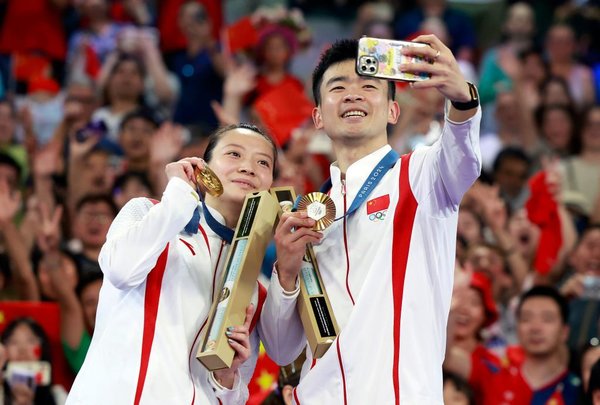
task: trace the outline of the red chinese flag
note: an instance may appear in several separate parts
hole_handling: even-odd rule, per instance
[[[225,45],[225,51],[230,54],[235,54],[236,52],[254,47],[258,43],[259,37],[258,32],[252,23],[250,17],[245,17],[225,28],[223,32],[223,42]]]
[[[90,76],[91,78],[96,79],[101,69],[101,63],[96,53],[90,44],[86,44],[84,48],[85,56],[85,70],[86,74]]]
[[[32,77],[46,77],[50,75],[51,67],[49,60],[43,56],[26,53],[15,53],[13,56],[13,74],[16,80],[23,81],[27,81]]]
[[[246,404],[249,405],[260,405],[269,395],[273,391],[277,385],[279,374],[279,366],[268,357],[261,342],[258,358],[254,373],[248,386],[249,392],[249,398]]]
[[[292,83],[288,81],[259,97],[256,101],[253,106],[262,123],[270,132],[275,139],[279,146],[285,145],[290,138],[292,130],[299,127],[304,123],[311,118],[312,112],[314,105],[308,98],[305,93]]]
[[[381,196],[368,201],[367,204],[367,214],[370,215],[370,214],[384,210],[388,208],[390,204],[390,200],[389,193],[385,195]]]
[[[534,262],[534,267],[537,272],[543,275],[548,274],[556,262],[562,243],[562,236],[560,219],[557,204],[549,190],[546,181],[546,174],[543,170],[532,176],[529,181],[530,192],[530,196],[525,205],[528,217],[531,222],[539,226],[541,232],[537,250]]]
[[[60,384],[68,391],[70,388],[74,378],[63,352],[60,335],[60,311],[57,303],[51,302],[4,301],[0,302],[0,332],[2,332],[10,322],[17,318],[24,317],[29,317],[34,319],[43,329],[49,340],[52,359],[52,379],[54,384]]]

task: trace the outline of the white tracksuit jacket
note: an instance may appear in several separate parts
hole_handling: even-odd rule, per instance
[[[105,277],[100,293],[94,334],[87,356],[69,395],[67,404],[103,405],[158,404],[244,404],[248,396],[247,385],[255,365],[258,348],[258,338],[255,330],[251,336],[253,354],[236,375],[236,382],[232,391],[221,388],[195,356],[207,318],[215,288],[221,278],[229,246],[202,221],[196,236],[180,232],[192,216],[193,211],[198,204],[198,197],[191,187],[181,179],[174,178],[169,181],[160,203],[156,204],[145,198],[135,198],[124,206],[110,227],[106,242],[101,251],[99,261]],[[211,209],[211,213],[220,222],[224,222],[219,213]],[[252,301],[257,304],[257,292]]]
[[[304,405],[373,404],[442,405],[442,366],[445,350],[447,320],[452,292],[458,207],[462,196],[480,174],[479,125],[481,114],[479,110],[476,115],[464,123],[446,122],[440,139],[430,147],[424,147],[402,157],[382,179],[361,207],[352,215],[336,222],[324,231],[324,238],[314,248],[325,287],[330,299],[341,333],[324,356],[313,364],[310,352],[303,369],[303,378],[294,393],[295,403]],[[287,364],[294,360],[306,343],[296,306],[297,291],[294,295],[284,294],[275,271],[261,315],[260,332],[268,354],[279,364]],[[335,164],[331,166],[332,187],[330,194],[335,203],[338,217],[346,211],[375,166],[391,148],[387,145],[351,165],[343,182],[340,171]]]

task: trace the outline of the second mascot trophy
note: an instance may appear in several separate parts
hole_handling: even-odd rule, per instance
[[[212,371],[230,367],[235,353],[227,341],[226,328],[231,325],[240,325],[244,323],[246,310],[252,298],[266,249],[271,240],[283,207],[290,207],[295,199],[295,194],[292,187],[278,187],[270,190],[250,193],[246,196],[226,261],[226,266],[220,286],[220,293],[214,301],[210,310],[208,322],[196,356],[207,369]],[[298,308],[313,357],[318,358],[322,356],[337,336],[338,328],[319,273],[312,247],[308,245],[303,261],[300,276],[301,295],[298,299]],[[316,220],[320,230],[324,229],[323,225],[335,216],[335,207],[332,201],[323,205],[316,205],[306,197],[319,194],[328,199],[326,195],[320,193],[312,193],[302,199],[298,206],[299,210],[306,209],[310,216]],[[205,167],[195,171],[197,183],[207,192],[219,195],[223,192],[221,182],[207,166]]]

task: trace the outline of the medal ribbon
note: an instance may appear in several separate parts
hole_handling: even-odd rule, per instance
[[[225,241],[230,244],[232,242],[234,234],[234,230],[222,224],[213,217],[205,203],[204,198],[200,190],[196,189],[202,205],[205,218],[208,225],[211,229],[214,232]],[[199,207],[196,207],[193,214],[192,218],[185,227],[184,229],[187,233],[194,234],[198,232],[198,230],[200,219]]]
[[[349,208],[343,216],[333,219],[337,221],[347,216],[349,216],[357,210],[365,201],[387,172],[392,168],[393,168],[399,157],[398,153],[392,149],[382,158],[372,171],[361,187],[358,193],[351,204]],[[319,191],[323,193],[327,193],[331,189],[332,185],[331,178],[329,178],[321,187]]]

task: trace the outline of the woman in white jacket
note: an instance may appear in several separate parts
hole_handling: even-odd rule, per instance
[[[224,269],[229,243],[247,193],[270,188],[276,163],[276,146],[269,137],[254,126],[242,124],[222,128],[213,134],[202,159],[193,157],[169,164],[164,168],[169,180],[160,202],[144,198],[133,199],[125,205],[112,224],[98,259],[105,276],[99,299],[95,331],[87,357],[70,393],[67,404],[244,404],[248,396],[247,385],[255,365],[259,338],[250,328],[258,299],[258,284],[251,305],[247,308],[245,325],[231,325],[227,333],[230,343],[236,354],[231,368],[210,373],[195,358],[201,334],[206,327],[208,313]],[[207,194],[202,205],[196,190],[194,166],[204,167],[205,160],[223,183],[224,192],[219,198]]]

